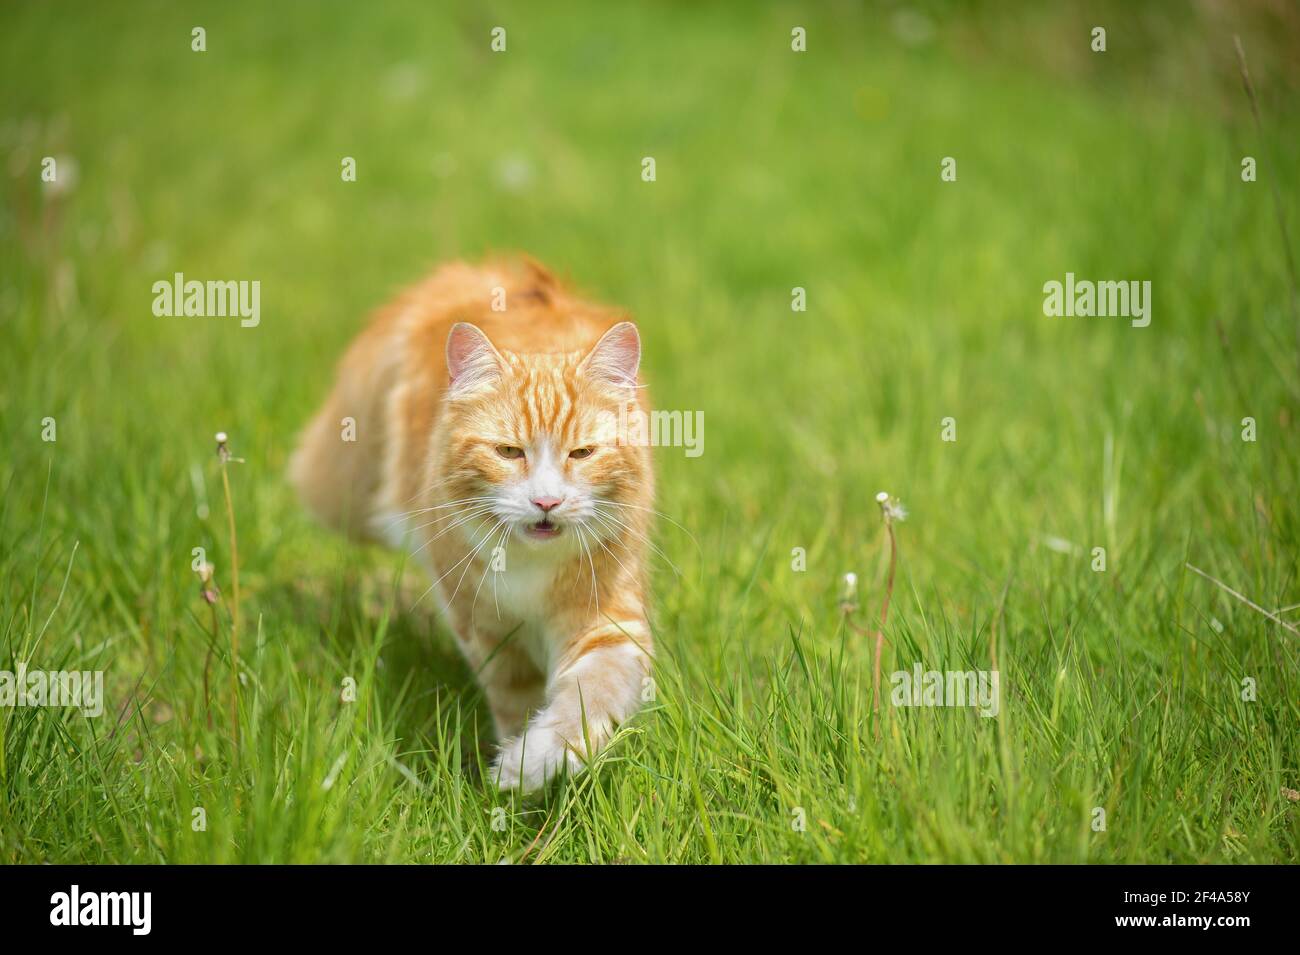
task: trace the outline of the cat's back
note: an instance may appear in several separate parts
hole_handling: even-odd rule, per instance
[[[379,323],[400,331],[408,346],[407,356],[417,361],[430,360],[445,380],[445,344],[451,328],[456,322],[468,322],[480,327],[498,349],[524,354],[562,353],[589,350],[603,333],[626,316],[615,310],[596,305],[576,295],[543,266],[526,256],[491,260],[481,264],[454,262],[441,266],[423,281],[410,289],[377,319]]]

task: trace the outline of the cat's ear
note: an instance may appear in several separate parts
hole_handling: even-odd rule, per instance
[[[495,348],[482,330],[470,323],[458,322],[451,328],[447,342],[446,353],[450,392],[457,395],[464,395],[501,378],[502,360]]]
[[[641,341],[636,327],[631,321],[621,321],[605,332],[582,363],[581,371],[596,380],[618,385],[636,386],[641,353]]]

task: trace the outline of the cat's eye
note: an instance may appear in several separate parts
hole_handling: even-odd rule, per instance
[[[581,459],[586,458],[592,455],[594,451],[594,448],[588,447],[583,447],[572,450],[569,456],[574,459]]]
[[[523,449],[515,446],[500,445],[495,449],[501,457],[509,459],[517,459],[523,457],[524,453]]]

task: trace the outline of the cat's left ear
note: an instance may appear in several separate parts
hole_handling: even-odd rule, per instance
[[[582,372],[597,380],[612,384],[636,387],[641,351],[641,343],[637,327],[630,321],[621,321],[604,333],[580,366]]]

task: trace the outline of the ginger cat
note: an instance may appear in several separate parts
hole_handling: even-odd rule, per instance
[[[645,411],[638,382],[640,339],[634,324],[575,297],[535,262],[446,265],[381,311],[345,353],[331,394],[305,431],[290,466],[290,478],[309,507],[322,521],[353,536],[407,549],[429,568],[442,609],[486,695],[501,747],[492,771],[499,787],[535,790],[561,772],[578,772],[638,708],[651,666],[652,643],[646,615],[646,568],[653,494],[650,448],[621,441],[617,423]]]

